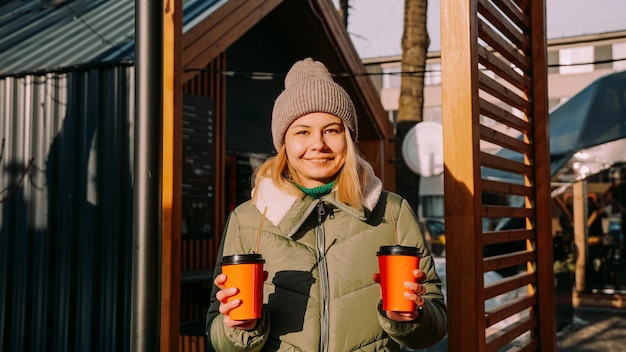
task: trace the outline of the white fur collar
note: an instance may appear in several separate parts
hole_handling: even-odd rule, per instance
[[[298,197],[287,193],[281,190],[274,184],[270,178],[262,178],[258,185],[254,188],[258,188],[257,198],[255,206],[262,214],[267,206],[266,218],[277,226],[298,198]]]
[[[298,198],[298,197],[287,193],[281,190],[268,178],[262,178],[257,186],[258,190],[255,206],[262,214],[267,206],[266,218],[277,226],[289,211]],[[360,162],[362,164],[367,175],[367,183],[364,190],[363,201],[363,206],[370,212],[376,205],[382,192],[382,182],[375,174],[373,169],[369,163],[361,159]]]

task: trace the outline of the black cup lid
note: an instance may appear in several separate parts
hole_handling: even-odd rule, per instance
[[[391,246],[381,246],[377,252],[377,256],[384,255],[401,255],[418,256],[422,255],[417,247],[397,245],[393,245]]]
[[[236,264],[253,263],[265,262],[261,254],[253,253],[247,254],[238,254],[227,256],[222,257],[222,265]]]

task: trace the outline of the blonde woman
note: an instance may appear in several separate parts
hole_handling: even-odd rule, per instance
[[[408,203],[396,194],[384,191],[372,168],[360,155],[355,144],[358,129],[355,108],[346,91],[335,83],[327,69],[321,62],[308,58],[295,63],[286,76],[284,90],[275,101],[272,117],[272,136],[277,155],[264,163],[256,172],[252,199],[236,208],[230,215],[220,248],[206,328],[211,345],[217,351],[399,351],[400,347],[423,348],[434,344],[445,336],[447,327],[446,308],[441,290],[441,283],[415,216]],[[236,299],[226,303],[228,298],[236,294],[239,288],[228,286],[220,265],[223,256],[255,252],[258,228],[263,223],[258,250],[265,260],[266,275],[263,312],[260,319],[238,321],[229,319],[228,313],[242,303]],[[402,245],[418,247],[422,254],[419,268],[414,273],[417,282],[407,281],[405,285],[409,292],[405,297],[415,305],[413,311],[403,312],[382,310],[380,288],[373,277],[378,270],[376,253],[381,246],[394,244],[396,235]]]

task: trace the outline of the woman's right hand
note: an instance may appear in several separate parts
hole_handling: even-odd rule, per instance
[[[226,278],[226,274],[219,274],[214,281],[215,285],[220,289],[216,294],[216,299],[220,301],[219,312],[224,315],[223,320],[225,326],[243,330],[250,330],[255,327],[258,319],[246,320],[231,320],[228,313],[242,304],[241,299],[234,299],[227,303],[227,299],[237,294],[239,290],[235,287],[225,287]],[[268,273],[264,273],[266,278]]]

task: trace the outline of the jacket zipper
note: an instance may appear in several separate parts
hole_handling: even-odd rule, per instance
[[[328,323],[329,318],[328,313],[329,313],[328,298],[330,295],[328,285],[327,263],[325,256],[325,237],[324,228],[322,224],[323,218],[325,211],[323,202],[320,200],[317,205],[318,224],[316,228],[317,245],[320,258],[319,263],[320,288],[321,292],[321,319],[320,342],[320,351],[328,351],[328,344],[329,334]]]

